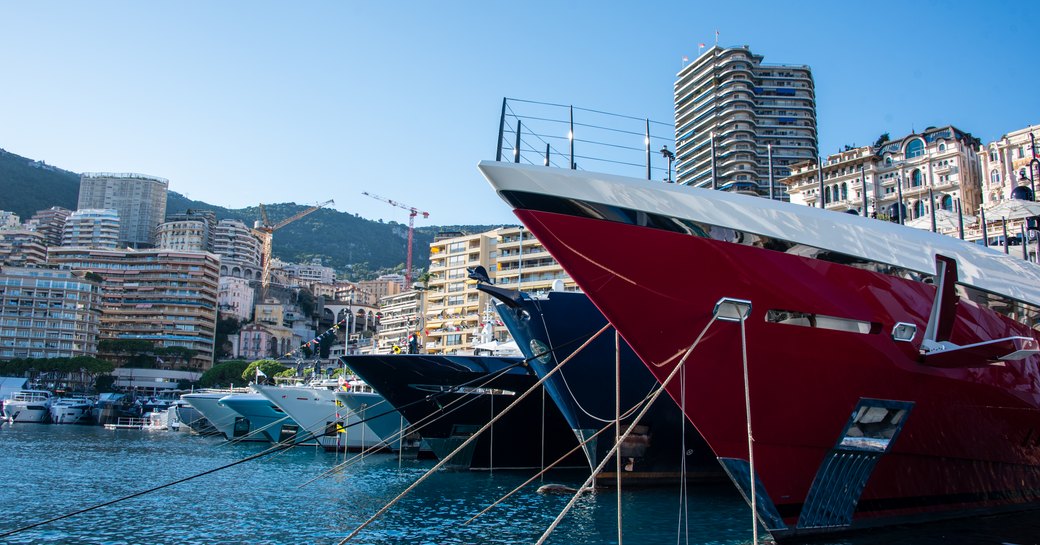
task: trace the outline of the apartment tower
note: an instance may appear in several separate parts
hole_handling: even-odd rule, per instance
[[[770,195],[770,164],[775,198],[785,198],[776,181],[790,174],[790,165],[818,157],[814,86],[810,68],[805,65],[763,65],[763,56],[752,53],[747,46],[723,48],[716,45],[710,48],[679,72],[675,83],[676,177],[678,183],[764,196]]]
[[[82,173],[77,209],[113,209],[118,212],[120,221],[119,244],[137,248],[150,248],[154,246],[153,236],[156,228],[165,218],[168,186],[168,181],[162,178],[134,173]]]

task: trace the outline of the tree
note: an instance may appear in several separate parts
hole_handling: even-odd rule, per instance
[[[203,373],[199,380],[199,384],[203,387],[211,387],[224,385],[241,386],[245,386],[247,382],[242,379],[243,373],[249,364],[243,360],[230,360],[216,365],[212,368]]]
[[[890,141],[890,136],[888,132],[881,134],[875,142],[873,146],[875,148],[879,148],[884,144]]]
[[[240,320],[234,316],[228,316],[219,318],[216,325],[215,341],[216,353],[216,357],[225,357],[230,356],[230,344],[228,340],[231,335],[235,335],[240,332],[242,324]]]
[[[288,370],[289,368],[274,360],[266,359],[261,360],[257,360],[249,364],[244,370],[241,375],[242,379],[248,381],[256,379],[258,367],[262,373],[268,377],[273,377]]]

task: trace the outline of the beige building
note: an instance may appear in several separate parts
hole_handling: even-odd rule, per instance
[[[96,356],[101,315],[98,283],[86,279],[84,273],[79,272],[32,268],[3,267],[0,271],[0,359]]]
[[[179,220],[161,223],[157,228],[156,235],[156,244],[157,248],[183,251],[207,251],[210,246],[209,239],[209,226],[204,220]]]
[[[189,363],[191,367],[204,370],[212,367],[217,313],[219,256],[204,252],[182,252],[167,250],[107,250],[69,247],[50,247],[47,261],[64,269],[94,272],[101,276],[101,338],[106,339],[130,339],[151,341],[158,347],[179,347],[192,350],[195,354]]]
[[[905,222],[930,214],[929,188],[936,208],[955,213],[958,201],[965,215],[975,214],[981,204],[979,163],[976,151],[979,147],[979,139],[952,126],[946,126],[908,135],[896,140],[883,143],[878,147],[867,146],[848,150],[829,156],[823,164],[823,187],[821,192],[818,166],[815,161],[804,162],[792,167],[792,175],[782,180],[793,203],[819,207],[821,198],[826,209],[844,212],[853,211],[862,214],[864,203],[871,216],[895,221],[901,208]]]
[[[1040,143],[1040,125],[1032,125],[1006,134],[997,140],[986,145],[980,156],[983,176],[983,199],[985,204],[989,206],[1011,198],[1012,191],[1019,186],[1029,186],[1033,192],[1040,183]]]
[[[439,238],[430,244],[430,258],[429,281],[426,288],[424,352],[436,354],[469,353],[477,342],[477,337],[483,324],[485,312],[490,302],[487,295],[477,290],[473,284],[467,282],[467,268],[483,265],[494,279],[496,248],[499,232],[496,230],[472,235],[458,234],[449,238]]]
[[[384,297],[397,294],[402,293],[401,284],[392,279],[381,279],[360,281],[357,284],[359,289],[370,294],[378,300],[382,300]]]
[[[557,280],[563,282],[565,290],[577,290],[576,284],[558,263],[531,233],[521,226],[501,228],[498,232],[495,281],[497,286],[532,293],[549,291]]]
[[[21,266],[40,266],[46,264],[47,254],[46,239],[42,233],[23,229],[0,230],[0,265]]]

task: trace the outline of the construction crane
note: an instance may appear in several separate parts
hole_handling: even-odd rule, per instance
[[[312,206],[274,224],[269,223],[264,204],[259,204],[261,220],[255,222],[252,232],[261,242],[261,265],[262,269],[261,284],[261,302],[266,298],[270,282],[272,242],[273,238],[273,232],[323,207],[334,204],[331,199],[322,203]]]
[[[409,211],[409,226],[407,240],[407,255],[406,260],[405,283],[406,289],[411,289],[412,273],[412,253],[413,243],[414,221],[415,217],[421,213],[424,219],[429,218],[429,213],[393,200],[389,199],[367,192],[363,192],[362,194],[389,204],[396,207]]]

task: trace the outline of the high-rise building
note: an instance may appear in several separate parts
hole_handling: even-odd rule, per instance
[[[214,230],[213,239],[213,252],[221,256],[221,275],[238,277],[253,280],[261,280],[261,243],[248,227],[242,221],[225,219],[219,221]]]
[[[179,347],[191,350],[194,354],[188,363],[190,367],[203,370],[212,367],[217,313],[219,255],[203,252],[181,252],[169,250],[108,250],[68,247],[50,247],[49,262],[65,269],[90,271],[100,275],[102,300],[101,335],[103,339],[133,339],[151,341],[158,347]]]
[[[85,278],[84,273],[37,268],[4,267],[0,272],[0,359],[96,356],[99,335],[100,309],[98,284]]]
[[[56,246],[61,244],[65,223],[72,211],[65,208],[56,206],[45,210],[37,211],[26,224],[27,228],[37,231],[44,235],[47,246]]]
[[[676,143],[675,160],[677,183],[768,196],[770,189],[770,163],[775,191],[781,187],[774,182],[790,174],[790,166],[818,156],[814,85],[810,67],[803,65],[763,65],[763,56],[752,53],[747,46],[726,48],[713,46],[679,72],[674,86]],[[784,198],[778,191],[775,198]]]
[[[209,243],[209,230],[205,221],[193,220],[182,220],[180,221],[167,221],[162,223],[157,227],[156,236],[156,248],[185,251],[208,251]]]
[[[168,222],[173,221],[202,221],[206,223],[208,231],[207,236],[207,240],[212,244],[213,235],[213,231],[216,227],[218,223],[215,211],[206,209],[189,209],[182,212],[168,214],[164,220]],[[205,251],[212,251],[210,247]]]
[[[425,321],[425,352],[435,354],[465,353],[471,351],[474,345],[479,343],[478,338],[484,322],[484,315],[490,303],[489,296],[467,282],[468,275],[467,268],[479,265],[484,266],[493,278],[495,274],[493,260],[499,232],[495,230],[479,234],[454,236],[450,238],[437,238],[430,245],[429,281],[426,288]]]
[[[165,218],[168,186],[168,180],[159,177],[130,173],[82,173],[77,209],[113,209],[118,212],[120,220],[119,244],[135,248],[147,248],[154,247],[154,236],[156,228]]]
[[[120,226],[120,218],[118,212],[112,209],[80,209],[70,214],[64,223],[61,246],[74,247],[108,249],[115,249],[118,245]]]
[[[24,267],[40,266],[46,264],[47,250],[45,237],[41,233],[24,229],[7,229],[0,231],[0,264],[4,265]]]

